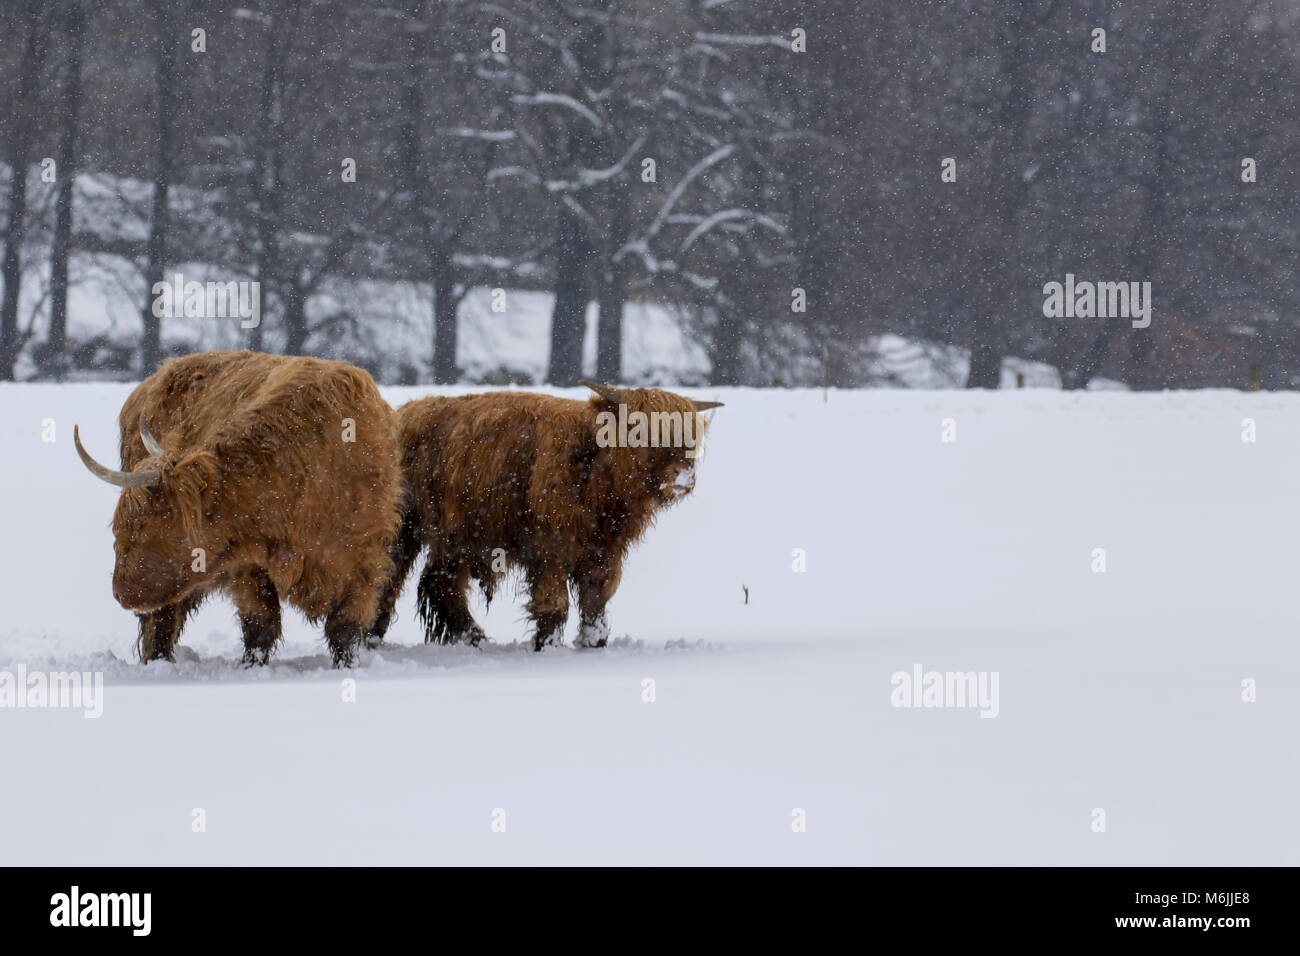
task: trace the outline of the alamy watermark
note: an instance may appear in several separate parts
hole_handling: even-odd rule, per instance
[[[0,670],[0,708],[25,709],[82,709],[86,719],[97,719],[103,714],[103,672],[48,672],[36,670],[29,672],[25,665],[19,664],[14,671]]]
[[[1151,324],[1151,281],[1092,282],[1088,281],[1076,282],[1074,274],[1067,272],[1064,283],[1050,281],[1043,286],[1044,301],[1043,316],[1050,318],[1129,318],[1133,328],[1144,329]]]
[[[151,291],[153,295],[152,314],[158,318],[240,318],[241,329],[257,328],[260,324],[260,281],[194,282],[186,282],[182,274],[176,272],[171,283],[159,282],[153,285]]]
[[[918,663],[913,665],[912,671],[899,671],[891,675],[891,705],[897,708],[928,708],[978,709],[982,718],[995,718],[999,712],[999,672],[973,671],[962,672],[948,671],[924,671],[922,665]]]
[[[57,928],[99,927],[123,927],[131,929],[133,935],[138,937],[149,936],[151,931],[151,893],[83,893],[78,885],[73,885],[68,893],[56,893],[51,898],[50,925]]]
[[[595,417],[598,428],[596,439],[599,447],[685,447],[687,458],[695,458],[699,452],[698,446],[703,430],[698,423],[699,414],[695,412],[665,411],[645,412],[637,410],[629,411],[625,403],[619,403],[618,412],[602,411]]]

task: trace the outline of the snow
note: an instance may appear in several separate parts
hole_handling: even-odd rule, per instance
[[[543,381],[547,373],[552,293],[480,286],[469,289],[459,307],[458,365],[467,381]],[[339,312],[364,317],[372,328],[380,375],[393,374],[403,365],[427,370],[431,364],[432,291],[427,283],[342,279],[329,281],[309,300],[308,312],[313,324]],[[69,336],[78,343],[100,335],[128,350],[137,349],[141,331],[140,307],[145,283],[126,259],[110,254],[78,253],[73,254],[74,274],[80,278],[69,288]],[[698,381],[707,377],[709,362],[701,344],[684,333],[679,315],[669,307],[651,302],[629,301],[624,308],[624,383]],[[184,351],[247,347],[238,318],[177,318],[162,322],[163,345]],[[48,259],[31,269],[20,294],[24,328],[33,314],[36,339],[44,339],[48,329]],[[181,263],[168,269],[168,278],[180,273],[186,282],[233,281],[232,273],[201,263]],[[588,305],[583,374],[595,375],[597,305]],[[19,366],[20,380],[35,373],[29,356]],[[278,325],[272,317],[265,324],[274,336]],[[263,290],[262,309],[267,309],[267,292]]]
[[[132,664],[134,621],[110,596],[114,491],[85,473],[71,445],[74,421],[93,455],[115,461],[117,413],[129,384],[0,385],[0,497],[6,507],[0,667],[104,673],[103,716],[87,721],[78,710],[0,709],[7,775],[0,793],[0,861],[16,864],[689,863],[1297,865],[1300,857],[1296,801],[1300,671],[1292,546],[1300,536],[1300,396],[1267,393],[839,392],[699,388],[685,392],[727,404],[714,414],[694,492],[665,514],[630,558],[610,611],[611,647],[530,652],[521,599],[506,591],[479,620],[496,643],[479,650],[422,646],[408,588],[390,642],[347,672],[330,671],[321,633],[289,612],[284,644],[270,667],[243,670],[232,606],[213,600],[188,625],[177,664]],[[999,711],[892,707],[892,674],[924,670],[997,672]],[[452,389],[385,388],[390,402]],[[1258,702],[1241,701],[1245,679],[1257,681]],[[1092,832],[1093,809],[1106,810],[1106,833]],[[1245,418],[1254,419],[1258,441],[1242,442]],[[57,440],[42,443],[43,419],[53,419]],[[941,441],[944,419],[954,421],[957,441]],[[807,832],[792,832],[795,811],[806,812]],[[1105,548],[1106,572],[1094,573],[1095,549]],[[195,809],[205,812],[206,833],[192,830]],[[803,548],[807,571],[791,570]]]

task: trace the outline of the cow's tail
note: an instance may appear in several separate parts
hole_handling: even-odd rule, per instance
[[[426,643],[449,644],[460,638],[453,625],[453,608],[457,597],[451,591],[451,576],[444,570],[436,566],[435,557],[431,554],[417,585],[417,614],[424,628]],[[463,593],[459,601],[464,602]]]
[[[467,594],[469,582],[477,579],[484,587],[484,592],[490,601],[496,581],[500,578],[485,567],[445,566],[431,552],[417,586],[417,613],[424,627],[426,643],[450,644],[466,641],[476,646],[484,637],[483,631],[474,621],[469,609]]]
[[[417,615],[423,626],[425,633],[425,643],[445,643],[445,640],[439,640],[440,632],[445,634],[445,622],[441,621],[438,611],[439,604],[434,593],[428,563],[418,582],[416,598]],[[429,564],[433,563],[430,557]]]

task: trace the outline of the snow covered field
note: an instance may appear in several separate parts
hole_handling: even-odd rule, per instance
[[[348,672],[330,671],[320,632],[287,613],[285,643],[272,667],[242,671],[232,606],[214,600],[187,627],[178,664],[132,664],[135,620],[111,598],[113,489],[88,475],[72,450],[74,421],[93,455],[115,462],[116,416],[129,385],[0,386],[0,500],[4,501],[0,670],[103,671],[103,716],[86,720],[78,710],[0,709],[5,774],[0,789],[0,862],[27,864],[445,863],[1300,864],[1300,716],[1296,540],[1300,540],[1300,396],[1268,393],[832,392],[682,389],[700,398],[720,399],[694,495],[666,515],[630,559],[609,616],[617,644],[603,651],[526,651],[522,606],[505,593],[480,620],[496,643],[481,650],[421,646],[409,590],[388,645]],[[997,674],[997,717],[982,719],[977,708],[895,708],[892,675],[921,669]],[[432,390],[387,388],[392,403]],[[805,549],[806,572],[792,571],[793,549]],[[1245,418],[1254,419],[1258,441],[1242,442]],[[1242,702],[1244,680],[1255,681],[1257,702]],[[945,418],[954,420],[956,442],[941,441]],[[43,420],[54,420],[55,442],[42,442]]]

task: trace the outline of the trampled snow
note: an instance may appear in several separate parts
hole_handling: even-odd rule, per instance
[[[130,385],[0,385],[0,500],[5,501],[0,669],[103,672],[103,716],[90,720],[74,709],[0,709],[6,776],[0,788],[0,862],[32,864],[437,863],[1300,864],[1296,727],[1300,726],[1296,543],[1300,527],[1300,396],[1260,393],[842,392],[682,389],[727,404],[715,413],[693,495],[666,513],[631,557],[610,612],[612,647],[530,653],[521,600],[507,590],[480,619],[494,643],[481,649],[422,645],[408,588],[387,647],[366,653],[353,671],[330,671],[321,632],[287,612],[285,641],[271,667],[243,670],[232,605],[214,599],[187,625],[176,664],[133,663],[134,619],[111,599],[113,489],[91,477],[75,457],[72,423],[101,461],[116,461],[116,416]],[[898,707],[894,675],[925,671],[997,674],[997,716],[985,720],[975,708]],[[433,389],[385,388],[394,404]],[[1253,419],[1257,440],[1243,442],[1243,419]]]

